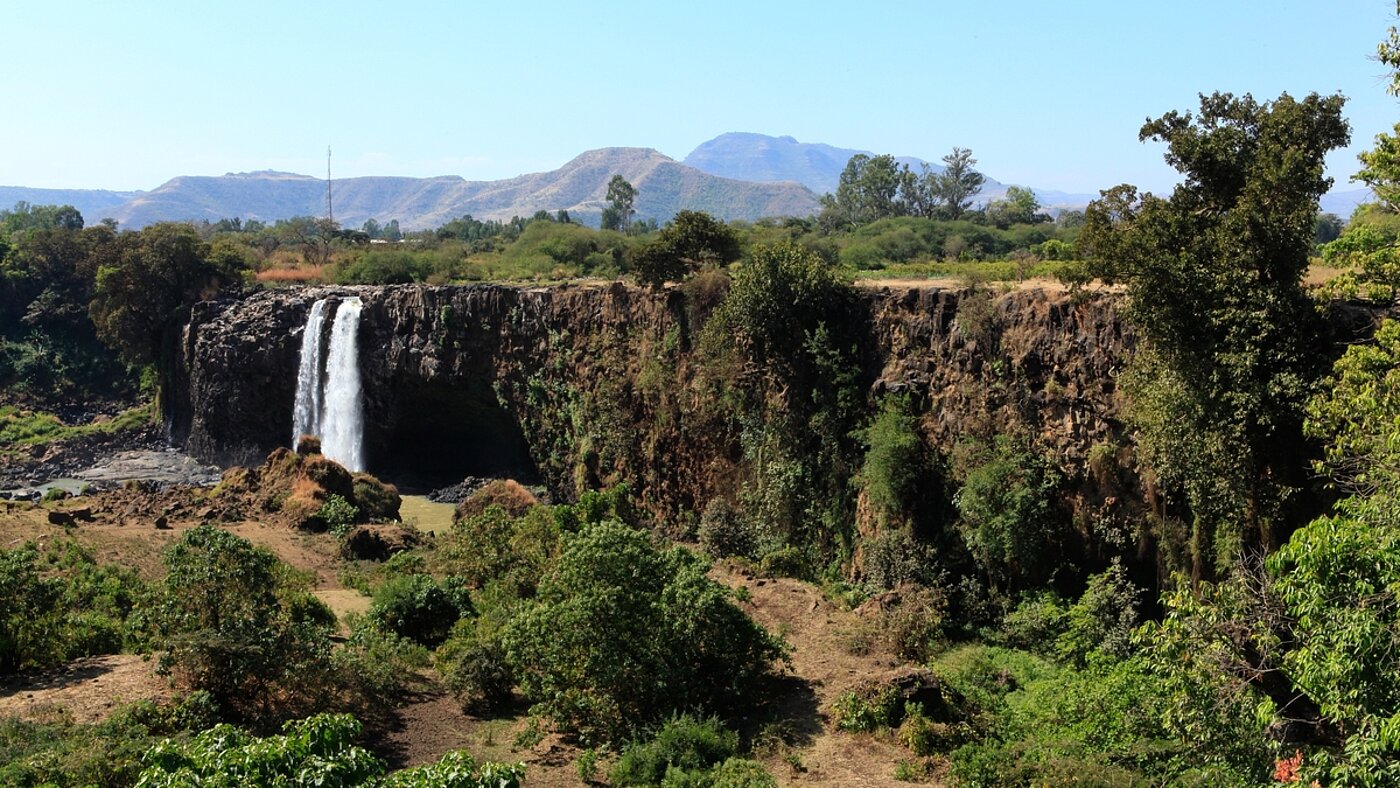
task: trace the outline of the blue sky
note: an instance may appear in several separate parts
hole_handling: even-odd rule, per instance
[[[333,145],[335,175],[453,175],[487,180],[557,167],[583,150],[607,146],[648,146],[679,159],[701,142],[726,131],[750,131],[936,160],[955,145],[972,148],[982,170],[1001,181],[1086,193],[1126,181],[1159,192],[1175,181],[1157,146],[1136,141],[1144,118],[1196,106],[1199,91],[1251,92],[1258,98],[1340,91],[1347,96],[1354,143],[1328,160],[1341,188],[1356,168],[1355,154],[1400,120],[1400,102],[1385,94],[1386,70],[1371,57],[1396,13],[1389,0],[1040,1],[822,3],[712,0],[706,3],[396,2],[77,2],[60,4],[7,2],[3,12],[0,184],[39,187],[149,189],[176,175],[271,169],[323,175],[326,144]]]

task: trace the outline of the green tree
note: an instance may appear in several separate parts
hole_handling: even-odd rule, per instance
[[[97,269],[95,293],[90,308],[90,315],[100,338],[131,363],[148,363],[160,357],[161,349],[182,318],[181,312],[197,301],[209,297],[221,287],[240,281],[244,259],[227,247],[219,255],[187,224],[160,223],[138,232],[121,234],[115,256]]]
[[[291,581],[287,568],[272,554],[227,531],[204,524],[185,533],[163,556],[168,572],[158,590],[151,618],[163,669],[176,671],[192,688],[206,690],[222,704],[247,717],[265,720],[276,716],[282,707],[320,698],[319,690],[330,666],[330,642],[335,616],[308,592]]]
[[[900,191],[906,180],[907,167],[903,171],[890,154],[871,156],[864,154],[853,155],[841,173],[836,191],[823,197],[823,224],[830,226],[860,226],[880,219],[900,215],[905,211],[899,200]]]
[[[19,234],[31,230],[81,230],[84,226],[84,220],[80,212],[71,205],[45,205],[35,206],[25,201],[18,201],[12,209],[0,211],[0,234],[9,235]]]
[[[1386,320],[1371,342],[1353,346],[1337,361],[1321,392],[1308,405],[1306,428],[1310,436],[1326,441],[1324,459],[1317,465],[1344,489],[1354,494],[1369,495],[1384,493],[1395,495],[1400,486],[1400,439],[1396,425],[1400,425],[1400,321]]]
[[[986,219],[1000,229],[1006,229],[1015,224],[1034,224],[1050,221],[1050,217],[1040,212],[1040,205],[1037,198],[1031,189],[1014,186],[1010,186],[1004,197],[989,204],[986,209]]]
[[[1321,324],[1300,283],[1309,262],[1318,199],[1332,183],[1323,172],[1325,154],[1349,140],[1340,97],[1311,95],[1300,101],[1285,94],[1272,103],[1220,93],[1201,97],[1200,114],[1172,112],[1143,126],[1140,137],[1168,143],[1167,161],[1184,174],[1184,181],[1165,199],[1120,185],[1090,205],[1078,244],[1096,277],[1128,286],[1127,316],[1146,341],[1127,386],[1140,447],[1168,493],[1181,492],[1193,526],[1191,537],[1195,576],[1229,565],[1243,544],[1277,545],[1272,527],[1289,492],[1305,482],[1301,430],[1303,405],[1320,372]]]
[[[634,258],[633,269],[640,281],[658,288],[667,281],[679,281],[704,266],[723,266],[740,258],[739,241],[734,231],[705,212],[682,210],[662,229],[655,240],[643,246]]]
[[[999,435],[983,461],[970,471],[963,486],[953,499],[961,518],[958,527],[968,547],[994,586],[1000,589],[1018,591],[1033,587],[1044,581],[1054,568],[1053,556],[1060,550],[1065,528],[1062,519],[1054,509],[1054,493],[1060,483],[1060,476],[1048,461],[1011,437]]]
[[[1337,239],[1342,233],[1345,228],[1345,224],[1341,218],[1334,213],[1326,212],[1319,212],[1315,223],[1314,238],[1316,244],[1320,246]]]
[[[942,159],[945,169],[937,177],[934,190],[940,205],[939,210],[944,217],[954,220],[960,219],[969,207],[985,181],[985,176],[974,169],[976,162],[970,149],[954,147],[953,151]]]
[[[751,515],[793,544],[826,552],[828,558],[850,545],[854,500],[848,483],[861,456],[857,431],[866,414],[859,360],[859,326],[854,307],[854,292],[812,249],[786,242],[756,247],[736,271],[729,294],[702,329],[701,350],[714,367],[740,369],[726,386],[732,386],[744,451],[754,474],[744,492]]]
[[[781,645],[733,604],[729,591],[706,577],[707,564],[685,548],[657,549],[650,535],[613,521],[590,526],[567,538],[562,553],[540,585],[537,601],[509,621],[503,641],[523,692],[559,724],[596,741],[623,736],[684,709],[725,714],[747,708],[774,661],[783,654]]]
[[[626,232],[631,228],[632,219],[635,214],[634,205],[637,194],[636,189],[621,174],[614,174],[608,184],[605,198],[608,203],[602,214],[602,229]]]

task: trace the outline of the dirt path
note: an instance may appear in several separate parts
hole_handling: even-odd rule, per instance
[[[783,785],[908,786],[892,777],[898,761],[913,758],[906,749],[872,735],[846,733],[835,728],[831,712],[836,699],[870,677],[888,673],[900,664],[886,654],[852,655],[845,640],[862,623],[854,613],[841,609],[810,584],[787,578],[770,579],[754,578],[720,568],[712,576],[731,587],[746,589],[750,599],[741,606],[759,623],[786,638],[793,648],[791,659],[794,680],[790,690],[779,700],[783,721],[795,735],[796,743],[766,756],[763,762]]]

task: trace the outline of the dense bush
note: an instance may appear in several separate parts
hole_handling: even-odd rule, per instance
[[[29,721],[13,716],[0,719],[0,786],[100,786],[104,788],[133,785],[141,769],[143,754],[161,737],[204,728],[217,723],[217,709],[206,693],[194,693],[176,702],[166,704],[144,701],[116,708],[106,720],[93,724],[77,724],[69,720]]]
[[[425,646],[436,647],[446,639],[459,619],[472,613],[471,601],[464,584],[459,578],[450,577],[440,582],[425,574],[411,574],[391,577],[375,591],[371,607],[367,615],[368,619],[381,629],[415,641]]]
[[[1055,510],[1055,493],[1060,483],[1059,474],[1050,462],[1009,436],[999,436],[970,473],[954,500],[961,516],[959,528],[970,550],[994,585],[1013,590],[1032,588],[1050,576],[1065,533],[1061,518]]]
[[[129,569],[97,563],[89,552],[70,540],[56,540],[43,551],[31,545],[12,550],[0,549],[0,674],[50,665],[82,656],[120,652],[128,640],[128,620],[145,590],[145,584]]]
[[[668,719],[649,740],[636,742],[627,747],[609,774],[610,781],[616,786],[649,786],[661,784],[669,769],[675,768],[684,771],[704,771],[736,755],[738,750],[738,735],[713,718],[704,720],[685,715]]]
[[[320,702],[331,663],[330,635],[336,622],[333,614],[300,585],[274,555],[227,531],[206,524],[187,531],[163,556],[168,573],[158,588],[150,614],[155,647],[162,651],[161,668],[175,671],[191,688],[206,690],[219,702],[236,713],[254,719],[276,718],[284,708],[310,701]]]
[[[614,739],[682,709],[722,714],[750,707],[783,646],[734,606],[728,590],[704,576],[708,567],[691,552],[680,548],[660,551],[646,534],[615,522],[606,522],[566,538],[564,550],[539,587],[539,598],[510,621],[503,635],[508,656],[525,695],[557,723],[594,739]]]
[[[371,284],[375,285],[404,284],[426,281],[436,268],[434,260],[424,254],[400,250],[362,251],[337,268],[334,278],[338,284]]]

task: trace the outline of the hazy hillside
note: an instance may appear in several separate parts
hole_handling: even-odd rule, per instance
[[[405,229],[433,228],[468,213],[480,219],[501,219],[563,209],[586,221],[595,222],[602,208],[609,178],[620,173],[638,189],[638,216],[664,221],[681,209],[703,210],[725,219],[756,219],[764,216],[807,215],[817,211],[816,195],[797,184],[754,183],[721,178],[690,168],[648,148],[610,148],[585,152],[557,170],[496,181],[468,181],[456,176],[430,178],[376,177],[337,179],[333,183],[335,216],[344,226],[357,227],[371,217],[383,222],[396,218]],[[123,227],[138,228],[159,221],[238,217],[268,222],[299,215],[325,215],[326,181],[303,175],[265,171],[212,177],[182,176],[98,213],[118,220]]]
[[[835,191],[840,174],[851,157],[857,154],[873,155],[870,151],[840,148],[822,143],[802,143],[790,136],[777,137],[747,132],[728,132],[701,144],[685,157],[684,164],[710,174],[733,179],[763,182],[795,181],[819,194]],[[895,157],[917,171],[924,162],[917,157]],[[930,165],[937,171],[942,171],[942,165]]]
[[[0,210],[9,209],[19,202],[27,202],[33,205],[72,205],[82,214],[86,222],[93,223],[111,210],[142,193],[104,190],[66,189],[52,189],[6,186],[0,186]]]
[[[684,164],[710,174],[734,179],[763,182],[795,181],[820,194],[833,192],[849,159],[856,154],[874,155],[871,151],[836,147],[821,143],[802,143],[790,136],[777,137],[747,132],[729,132],[703,143],[685,157]],[[1071,194],[1053,190],[1034,189],[1045,207],[1055,209],[1084,206],[1098,195]],[[1003,197],[1008,185],[988,176],[977,200],[978,204]],[[924,164],[941,173],[943,166],[910,156],[896,156],[896,161],[920,173]]]

